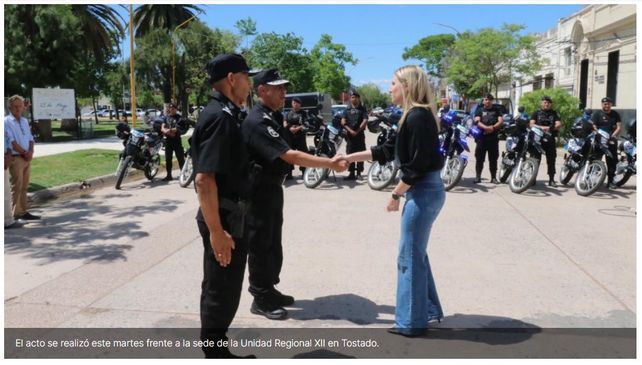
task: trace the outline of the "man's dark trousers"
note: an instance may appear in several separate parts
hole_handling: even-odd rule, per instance
[[[248,224],[248,246],[249,255],[248,262],[250,287],[249,291],[254,297],[265,298],[278,283],[283,261],[282,235],[283,215],[283,199],[282,178],[281,181],[262,182],[253,194],[251,212]]]
[[[200,303],[201,327],[201,340],[210,340],[217,341],[221,339],[226,339],[226,333],[234,317],[239,305],[247,258],[247,240],[234,238],[235,246],[233,250],[230,265],[224,268],[216,261],[209,237],[210,233],[205,223],[198,220],[198,226],[202,239],[204,248],[203,267],[204,273]],[[214,347],[212,348],[203,348],[206,357],[215,357],[224,350]]]
[[[365,137],[365,133],[362,131],[354,137],[348,136],[346,139],[347,143],[346,150],[346,154],[349,154],[366,150]],[[350,174],[361,173],[364,169],[364,163],[360,162],[354,163],[354,162],[350,164],[349,169]]]
[[[166,167],[168,176],[171,176],[172,168],[172,162],[174,151],[176,154],[179,165],[179,168],[183,169],[182,168],[185,160],[184,155],[184,149],[182,145],[181,137],[175,137],[173,138],[166,138],[165,143],[165,153]]]
[[[483,171],[484,161],[486,156],[486,152],[488,152],[489,160],[489,166],[492,178],[496,178],[497,167],[497,163],[499,155],[499,140],[497,134],[491,134],[487,135],[484,135],[481,140],[477,143],[475,151],[476,163],[476,175],[480,177]]]

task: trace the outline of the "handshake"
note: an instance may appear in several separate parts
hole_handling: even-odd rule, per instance
[[[348,156],[341,155],[337,154],[331,159],[330,160],[331,167],[330,168],[337,172],[342,172],[348,169],[349,166],[351,162],[348,158]]]

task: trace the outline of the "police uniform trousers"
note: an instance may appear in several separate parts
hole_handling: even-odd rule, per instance
[[[618,152],[617,148],[618,144],[617,139],[611,138],[608,143],[608,148],[611,153],[613,157],[609,159],[608,155],[605,156],[607,167],[607,175],[608,179],[607,182],[613,182],[616,171],[618,159]]]
[[[365,137],[365,133],[362,131],[354,137],[348,135],[346,138],[347,145],[346,148],[346,153],[349,154],[366,150]],[[359,174],[364,171],[364,163],[360,162],[354,163],[354,162],[350,164],[349,169],[350,174],[359,173]]]
[[[285,138],[289,146],[294,150],[301,151],[307,153],[309,152],[307,144],[305,132],[301,131],[297,134],[293,134],[287,130],[287,137]],[[302,172],[306,169],[301,166],[299,168]],[[290,165],[290,171],[294,170],[294,166]]]
[[[184,149],[182,145],[181,137],[176,137],[172,138],[166,137],[165,142],[165,155],[167,174],[171,176],[172,168],[172,161],[174,152],[175,152],[180,168],[182,169],[184,162]]]
[[[542,147],[545,152],[547,165],[547,172],[550,178],[553,178],[556,172],[555,165],[556,155],[556,151],[555,138],[550,138],[552,139],[542,143]],[[541,157],[540,160],[541,162]]]
[[[480,141],[477,143],[475,151],[476,163],[476,172],[477,176],[481,176],[484,164],[485,157],[487,152],[489,157],[489,166],[492,178],[496,177],[497,167],[497,163],[499,155],[499,141],[497,133],[492,133],[487,135],[483,135]]]
[[[268,177],[269,181],[263,176],[253,196],[248,223],[248,245],[249,256],[248,260],[249,274],[249,291],[254,297],[263,298],[278,284],[283,261],[282,236],[283,214],[283,191],[282,186],[283,178],[279,176]]]
[[[231,262],[227,267],[223,267],[216,261],[209,237],[210,233],[207,226],[204,222],[196,221],[202,238],[204,248],[203,265],[203,277],[200,304],[201,328],[201,340],[217,341],[226,339],[226,333],[237,311],[241,294],[247,257],[247,240],[234,238],[235,247],[232,251]],[[220,357],[226,354],[228,348],[205,347],[202,349],[207,357]],[[220,211],[222,221],[226,220],[222,217],[226,212]]]

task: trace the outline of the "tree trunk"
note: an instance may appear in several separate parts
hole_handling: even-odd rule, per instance
[[[94,96],[92,96],[92,102],[94,113],[95,124],[97,125],[99,123],[97,115],[97,110],[96,101]]]

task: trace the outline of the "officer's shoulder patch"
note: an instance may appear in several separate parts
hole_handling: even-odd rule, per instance
[[[263,115],[263,119],[272,120],[272,117],[268,114],[264,112]]]
[[[279,133],[274,130],[271,126],[268,126],[267,128],[268,132],[272,137],[276,138],[280,137]]]
[[[222,112],[223,111],[230,115],[230,116],[234,116],[233,115],[231,111],[228,106],[226,106],[222,108]]]

